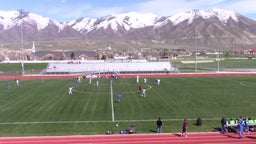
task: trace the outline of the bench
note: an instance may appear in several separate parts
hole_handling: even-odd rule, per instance
[[[225,127],[228,131],[231,131],[236,132],[238,123],[238,120],[229,120],[231,121],[227,121]],[[254,127],[256,126],[256,119],[251,119],[247,121],[249,122],[248,123],[250,128],[254,128],[255,129]]]

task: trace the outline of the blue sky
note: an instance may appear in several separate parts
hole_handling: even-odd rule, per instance
[[[187,11],[194,9],[201,9],[205,10],[215,8],[220,8],[224,9],[233,10],[241,14],[254,20],[256,20],[256,0],[0,0],[0,11],[12,10],[23,9],[26,11],[38,14],[45,17],[48,17],[55,20],[63,22],[64,21],[74,20],[82,17],[93,18],[97,18],[108,15],[112,14],[116,14],[129,12],[152,13],[162,16],[168,16]]]

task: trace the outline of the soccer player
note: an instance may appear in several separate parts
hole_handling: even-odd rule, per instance
[[[76,80],[76,87],[77,87],[79,83],[80,83],[78,77]]]
[[[145,77],[144,79],[144,83],[146,84],[147,83],[147,79]]]
[[[19,86],[19,80],[17,79],[15,79],[15,83],[18,88]]]
[[[118,96],[118,97],[117,101],[119,104],[121,99],[122,95],[119,91]]]
[[[139,83],[139,76],[137,74],[136,78],[136,82]]]
[[[89,84],[93,83],[92,82],[92,78],[90,76],[89,80]]]
[[[71,95],[72,95],[73,87],[71,86],[69,86],[68,90],[68,94]]]
[[[71,78],[68,80],[69,84],[72,84],[72,79]]]
[[[143,88],[142,91],[142,97],[146,97],[146,89]]]
[[[79,84],[81,81],[81,76],[78,76],[77,81]]]
[[[138,88],[140,93],[142,94],[142,88],[143,90],[142,85],[138,85],[140,86]]]
[[[157,85],[160,85],[160,79],[156,79],[156,81],[155,81]]]
[[[99,84],[99,80],[96,81],[96,85],[98,88]]]
[[[9,81],[7,84],[7,89],[10,89],[11,87],[11,83]]]

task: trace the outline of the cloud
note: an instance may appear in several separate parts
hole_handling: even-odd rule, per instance
[[[113,14],[118,14],[124,12],[124,9],[121,7],[112,7],[108,8],[102,8],[92,9],[89,11],[88,11],[87,15],[89,16],[96,17],[100,17]]]
[[[66,3],[66,0],[61,0],[61,3]]]
[[[50,15],[53,15],[59,19],[64,21],[76,19],[84,16],[85,14],[86,16],[86,12],[91,9],[91,6],[86,4],[82,4],[84,5],[75,6],[73,5],[58,7],[48,7],[47,13]]]
[[[165,16],[172,15],[194,9],[202,9],[206,10],[207,9],[220,8],[224,9],[233,10],[242,14],[249,14],[256,13],[255,4],[256,6],[256,1],[250,0],[215,0],[211,1],[201,0],[150,0],[148,1],[142,2],[135,5],[131,10],[143,13],[150,13],[148,12],[154,13],[158,15],[163,15]]]
[[[224,1],[225,0],[222,0],[210,1],[206,3],[205,0],[178,0],[180,1],[174,0],[153,0],[143,3],[139,4],[138,7],[141,11],[150,12],[150,11],[159,15],[171,15],[176,14],[182,12],[188,11],[194,9],[207,9],[211,7]]]
[[[255,10],[256,1],[250,0],[238,0],[236,1],[235,1],[226,5],[221,5],[222,7],[230,9],[238,12],[242,14],[252,14],[252,13],[256,14],[256,8]]]

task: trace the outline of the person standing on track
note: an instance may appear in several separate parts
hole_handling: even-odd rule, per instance
[[[157,128],[156,133],[162,133],[163,121],[162,122],[161,118],[160,116],[156,122]]]
[[[183,124],[182,132],[181,136],[185,135],[183,136],[187,137],[188,124],[188,120],[186,119],[184,119]]]
[[[242,117],[239,117],[238,122],[237,129],[238,127],[239,138],[241,139],[243,136],[243,122]]]

